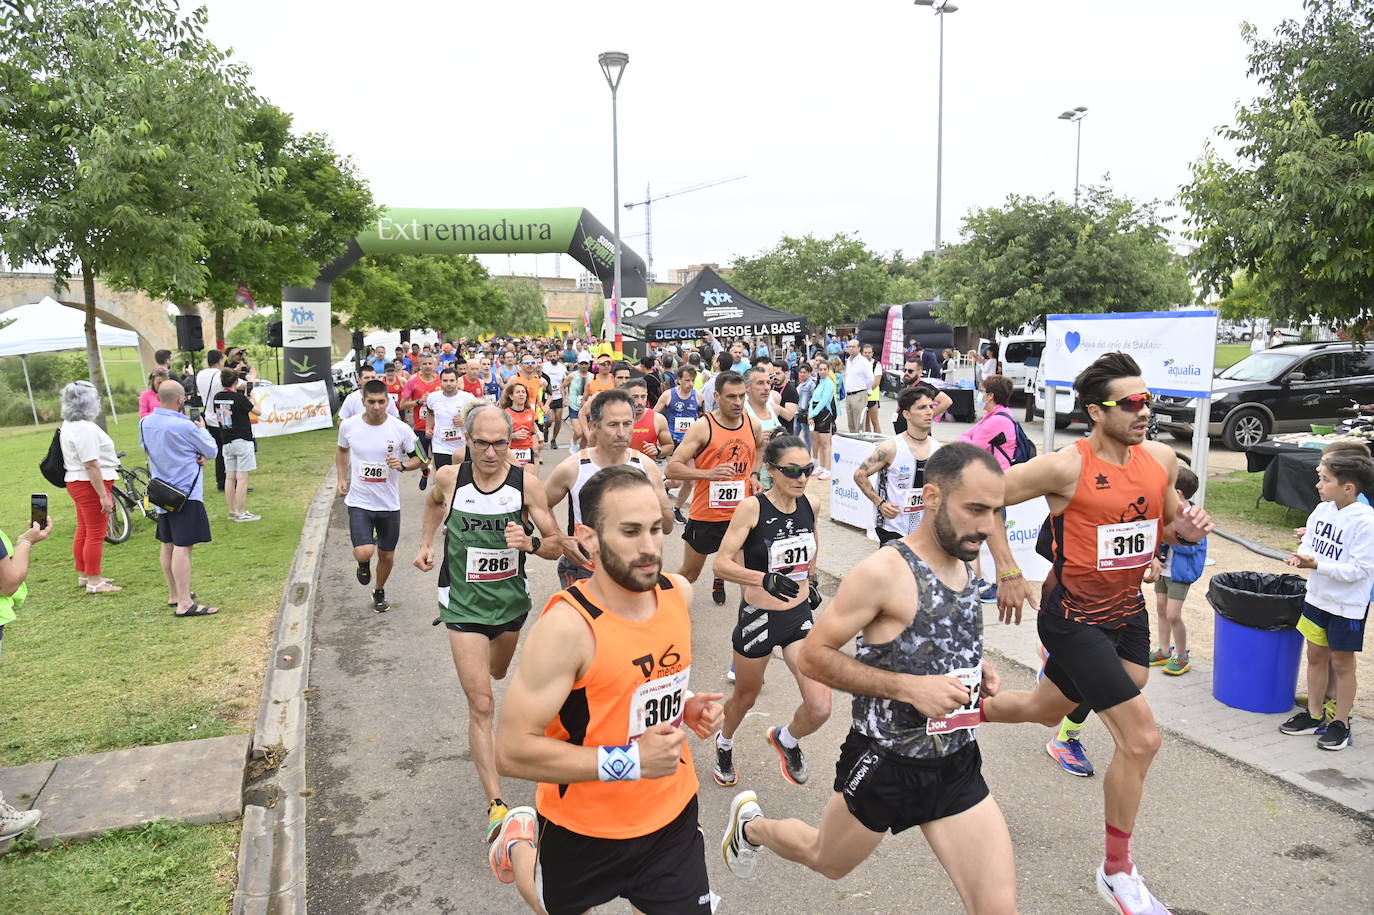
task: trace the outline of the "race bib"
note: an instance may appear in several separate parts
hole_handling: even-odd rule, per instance
[[[664,722],[678,727],[682,723],[690,666],[676,673],[645,682],[636,689],[631,698],[629,713],[628,739],[635,740],[649,728]]]
[[[809,532],[791,537],[775,540],[769,545],[769,571],[779,573],[799,582],[808,576],[809,565],[814,554],[816,542],[813,534]]]
[[[427,406],[419,406],[419,418],[422,420],[427,420],[430,415],[430,411]]]
[[[745,485],[743,481],[721,481],[709,480],[708,507],[721,509],[737,507],[744,497]]]
[[[390,468],[383,462],[360,462],[358,474],[360,482],[373,483],[383,483],[388,482]]]
[[[512,548],[502,549],[482,549],[470,547],[466,549],[466,582],[490,582],[508,579],[516,576],[519,568],[517,550]]]
[[[459,443],[462,439],[462,433],[460,429],[452,427],[441,429],[439,435],[441,441],[447,443]]]
[[[694,417],[683,415],[679,415],[674,418],[673,431],[680,434],[687,432],[694,421]]]
[[[510,453],[516,462],[522,464],[528,464],[532,459],[532,448],[511,448]]]
[[[1098,525],[1097,530],[1097,570],[1130,569],[1148,565],[1156,552],[1158,524],[1157,520],[1142,520],[1112,524]]]
[[[969,691],[969,699],[966,704],[943,718],[927,720],[926,734],[945,734],[960,730],[976,728],[979,722],[979,712],[978,707],[981,682],[981,664],[975,667],[952,670],[948,675],[959,680]]]
[[[904,513],[913,513],[922,511],[924,507],[923,488],[912,488],[904,491],[904,495],[900,504]]]

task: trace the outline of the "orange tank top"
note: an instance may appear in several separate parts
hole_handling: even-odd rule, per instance
[[[512,433],[518,430],[524,430],[529,436],[518,440],[512,439],[510,447],[511,457],[519,464],[529,464],[533,459],[533,450],[535,430],[535,418],[534,411],[528,407],[523,411],[516,411],[510,407],[505,410],[512,423]]]
[[[657,444],[658,436],[655,418],[657,414],[651,410],[646,410],[645,414],[633,425],[630,447],[647,455],[645,446],[649,444]]]
[[[719,424],[711,413],[705,414],[708,425],[708,441],[694,458],[695,467],[701,471],[721,466],[730,466],[735,474],[728,480],[697,480],[693,492],[689,517],[698,521],[729,521],[741,501],[748,495],[747,478],[753,466],[755,454],[755,433],[752,419],[745,413],[739,427],[729,429]]]
[[[563,600],[583,616],[595,635],[596,656],[583,677],[573,683],[571,691],[557,716],[545,729],[546,736],[581,746],[622,746],[632,742],[647,729],[664,721],[681,725],[692,658],[690,615],[680,589],[662,575],[656,588],[657,610],[649,620],[633,622],[595,603],[577,584],[554,595],[543,612]],[[675,774],[664,778],[617,782],[588,782],[560,785],[540,782],[535,803],[541,816],[580,835],[613,839],[634,838],[650,834],[677,818],[697,792],[698,782],[688,745],[683,743],[681,760]]]
[[[1141,446],[1129,447],[1129,460],[1123,467],[1101,459],[1086,438],[1075,442],[1083,464],[1073,497],[1062,513],[1051,516],[1055,562],[1044,586],[1042,608],[1076,622],[1116,627],[1132,614],[1146,610],[1140,588],[1144,572],[1160,545],[1167,473],[1158,461]]]

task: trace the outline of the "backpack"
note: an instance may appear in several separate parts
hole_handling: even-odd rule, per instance
[[[1016,437],[1014,450],[1011,459],[1011,465],[1015,465],[1027,462],[1037,456],[1038,452],[1036,445],[1029,437],[1020,423],[1013,419]]]
[[[60,428],[55,431],[46,456],[40,461],[38,467],[41,474],[52,486],[66,489],[65,468],[60,437],[61,433]]]

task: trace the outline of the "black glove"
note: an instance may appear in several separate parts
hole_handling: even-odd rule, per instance
[[[777,572],[770,572],[765,574],[762,586],[767,593],[780,600],[790,600],[796,597],[800,590],[797,582]]]
[[[808,599],[810,609],[814,610],[819,607],[823,599],[822,595],[818,587],[815,583],[811,583]]]

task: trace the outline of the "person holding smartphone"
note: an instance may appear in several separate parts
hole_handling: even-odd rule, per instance
[[[260,516],[246,510],[246,499],[249,472],[256,470],[256,455],[251,421],[260,415],[256,405],[240,389],[240,377],[235,371],[227,369],[221,372],[221,389],[214,394],[209,410],[215,413],[220,430],[221,453],[226,467],[226,482],[225,493],[229,521],[248,522],[260,520]]]

